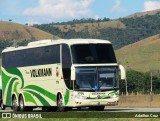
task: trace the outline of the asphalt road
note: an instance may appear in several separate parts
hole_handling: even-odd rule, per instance
[[[106,108],[105,111],[112,112],[160,112],[160,108]]]
[[[104,112],[160,112],[160,108],[105,108]],[[81,108],[83,109],[79,110],[75,108],[76,109],[70,110],[74,112],[74,111],[77,112],[85,111],[89,112],[90,111],[86,108]],[[6,108],[6,110],[0,110],[0,112],[12,112],[11,108]],[[35,108],[33,112],[44,112],[40,109],[42,108],[36,108],[36,110]]]

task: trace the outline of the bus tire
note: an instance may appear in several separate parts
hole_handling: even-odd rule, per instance
[[[23,111],[28,111],[29,112],[33,111],[33,107],[28,106],[27,108],[24,104],[24,100],[22,95],[20,95],[19,100],[19,107],[20,111],[25,112]]]
[[[63,99],[61,95],[62,94],[58,94],[57,103],[57,111],[60,112],[64,112],[65,110],[64,104],[63,103]]]
[[[5,104],[4,106],[3,101],[1,101],[1,110],[5,110]]]
[[[12,98],[12,106],[13,112],[15,112],[19,111],[18,101],[17,100],[15,94]]]
[[[23,96],[21,95],[20,94],[19,101],[19,105],[20,111],[24,111],[25,109]]]

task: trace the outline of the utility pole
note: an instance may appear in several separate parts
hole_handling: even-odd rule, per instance
[[[151,91],[150,89],[151,92],[150,93],[152,94],[152,71],[151,74]]]
[[[127,79],[125,79],[126,91],[126,95],[128,96],[127,84]]]
[[[17,46],[17,43],[15,39],[13,42],[14,42],[13,45],[16,49]]]

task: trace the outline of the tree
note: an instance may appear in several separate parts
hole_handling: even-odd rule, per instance
[[[11,20],[13,19],[9,19],[9,22],[13,21]]]

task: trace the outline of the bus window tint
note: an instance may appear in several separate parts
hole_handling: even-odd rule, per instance
[[[2,53],[3,60],[2,61],[2,66],[5,68],[11,68],[20,67],[31,66],[42,65],[49,64],[60,63],[60,45],[52,45],[50,46],[46,46],[34,48],[25,49],[21,50],[13,51],[5,53],[6,52]]]
[[[89,64],[96,63],[94,64],[103,63],[115,63],[117,62],[115,56],[113,49],[111,44],[76,44],[78,45],[73,45],[71,46],[73,61],[73,63],[78,64]]]
[[[71,66],[71,59],[70,50],[68,46],[69,45],[63,44],[62,45],[62,68],[70,68]]]
[[[63,44],[62,45],[62,63],[63,77],[66,85],[69,89],[73,89],[73,85],[71,79],[70,81],[71,72],[71,68],[70,70],[71,66],[71,59],[70,50],[68,46],[69,45]]]

